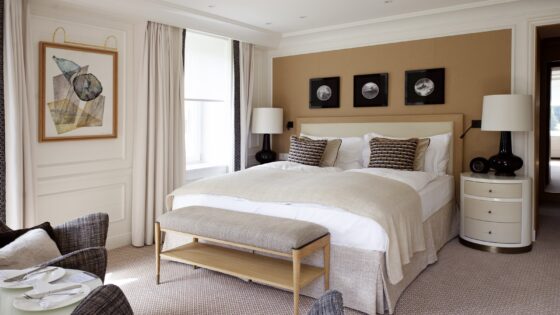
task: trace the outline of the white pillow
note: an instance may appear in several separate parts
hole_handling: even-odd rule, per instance
[[[0,269],[23,269],[42,263],[60,256],[61,254],[55,243],[43,229],[34,229],[27,232],[12,242],[0,249]]]
[[[333,166],[346,170],[351,169],[358,169],[363,167],[362,156],[362,151],[364,146],[363,137],[322,137],[307,135],[302,133],[300,136],[304,136],[313,140],[317,140],[326,139],[326,140],[341,139],[342,141],[340,148],[338,152],[338,156]]]
[[[439,175],[445,175],[447,172],[448,165],[450,158],[449,151],[449,147],[451,140],[451,133],[446,133],[444,134],[436,135],[430,137],[430,144],[426,151],[425,158],[424,171],[433,173]]]
[[[449,161],[449,146],[451,138],[451,133],[446,133],[429,137],[430,139],[430,143],[425,153],[423,171],[438,175],[445,175],[447,172],[447,168]],[[367,167],[370,159],[370,147],[366,145],[363,150],[362,155],[363,163],[363,167]],[[375,137],[387,137],[385,136],[374,132],[363,135],[365,143],[368,144],[371,139]]]

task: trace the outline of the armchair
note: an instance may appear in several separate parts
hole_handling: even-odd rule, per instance
[[[104,213],[94,213],[68,222],[58,226],[54,227],[55,241],[62,255],[56,258],[42,264],[42,266],[53,266],[83,270],[95,274],[104,282],[107,263],[107,252],[105,247],[109,221],[108,215]],[[10,231],[12,230],[0,221],[0,232]]]

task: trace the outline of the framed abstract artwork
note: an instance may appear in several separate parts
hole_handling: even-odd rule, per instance
[[[382,73],[378,74],[356,75],[354,77],[354,107],[388,106],[388,73]]]
[[[87,47],[49,42],[39,42],[39,141],[54,141],[116,138],[118,126],[118,52],[114,50]]]
[[[445,69],[443,68],[434,69],[416,70],[406,71],[405,76],[405,105],[445,104]]]
[[[339,101],[340,97],[339,93],[340,77],[329,77],[327,78],[316,78],[310,79],[309,102],[309,108],[339,108]]]

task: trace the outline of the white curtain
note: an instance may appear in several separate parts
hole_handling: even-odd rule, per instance
[[[251,133],[251,128],[252,100],[254,81],[254,45],[248,43],[240,42],[239,51],[239,62],[240,84],[240,111],[241,115],[240,120],[240,131],[241,139],[240,146],[241,150],[240,154],[241,158],[241,169],[245,169],[247,167]]]
[[[34,224],[34,189],[32,153],[32,133],[30,104],[28,96],[29,91],[26,76],[25,53],[25,30],[27,11],[27,1],[17,0],[4,0],[4,7],[4,87],[5,109],[5,141],[6,163],[6,224],[12,228],[20,228]]]
[[[183,104],[184,100],[183,33],[182,29],[149,21],[146,29],[141,69],[137,91],[139,96],[136,106],[135,135],[134,149],[132,207],[132,242],[134,246],[153,245],[154,232],[153,227],[156,218],[165,212],[165,197],[176,188],[182,185],[185,170],[184,123],[184,111]]]

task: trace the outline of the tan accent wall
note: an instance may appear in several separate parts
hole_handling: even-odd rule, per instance
[[[481,119],[483,95],[509,93],[511,84],[511,30],[495,31],[404,42],[276,58],[273,59],[273,107],[284,107],[284,118],[285,122],[301,117],[363,116],[386,115],[442,114],[459,113],[465,114],[465,126],[469,126],[472,119]],[[446,67],[445,105],[404,105],[404,83],[406,70],[437,68]],[[389,73],[389,107],[353,108],[353,76],[359,74],[382,73]],[[309,109],[309,78],[340,76],[340,108],[332,109]],[[469,161],[476,156],[488,157],[498,152],[499,133],[495,132],[482,132],[478,129],[472,129],[464,140],[463,170],[467,170]],[[287,152],[289,148],[289,136],[295,133],[293,129],[281,135],[275,135],[273,139],[273,149],[277,152]]]

